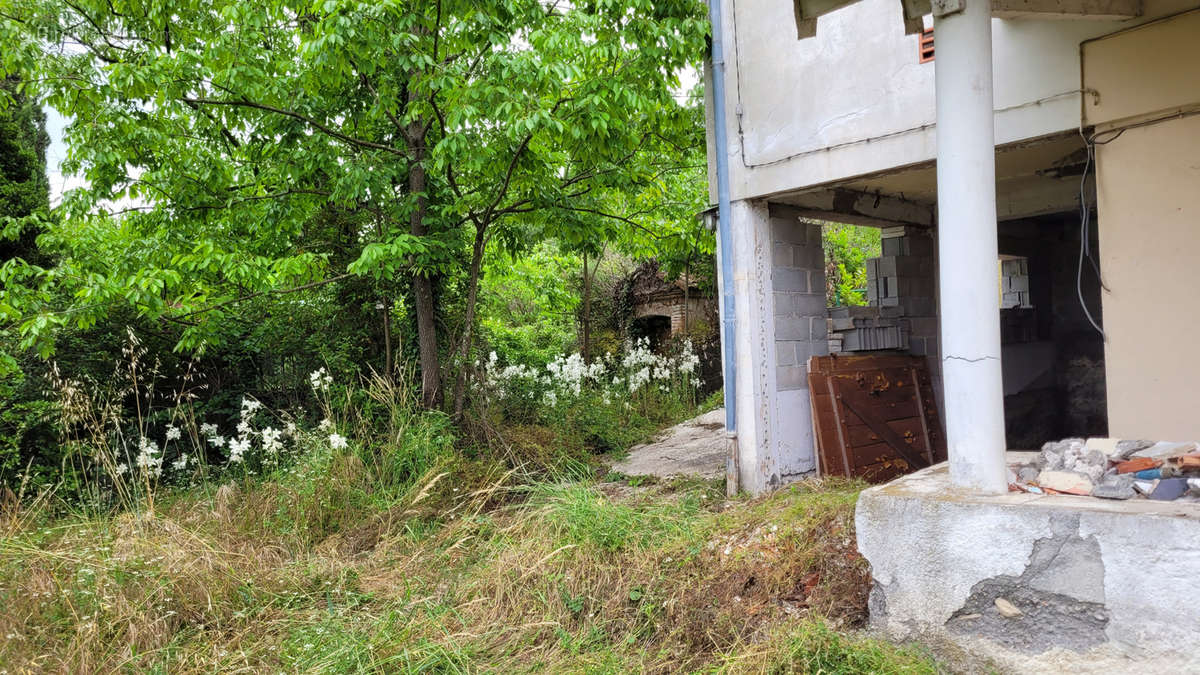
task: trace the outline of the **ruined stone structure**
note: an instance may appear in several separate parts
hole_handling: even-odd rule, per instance
[[[630,308],[630,337],[648,339],[652,347],[657,349],[672,337],[683,335],[691,329],[697,329],[703,332],[712,330],[715,325],[716,304],[710,292],[701,289],[693,281],[686,285],[682,277],[673,282],[668,281],[656,262],[651,261],[642,265],[630,275],[625,287]]]

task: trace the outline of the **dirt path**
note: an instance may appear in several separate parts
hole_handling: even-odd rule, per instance
[[[665,430],[657,441],[632,448],[628,457],[612,466],[613,470],[630,476],[641,475],[663,478],[686,475],[716,478],[724,476],[727,451],[724,424],[725,413],[723,408],[719,408]]]

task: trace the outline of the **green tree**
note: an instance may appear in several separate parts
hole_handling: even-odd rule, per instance
[[[878,228],[836,223],[826,223],[823,227],[823,243],[825,252],[827,299],[831,306],[850,306],[867,304],[864,291],[867,284],[866,259],[881,256],[881,236]]]
[[[50,262],[38,249],[36,239],[49,208],[48,180],[46,174],[46,152],[49,142],[45,127],[45,116],[38,103],[22,93],[19,79],[10,76],[0,79],[0,282],[9,285],[10,271],[31,266],[45,266]],[[46,405],[37,389],[38,380],[30,380],[29,370],[39,370],[26,353],[13,349],[14,336],[7,326],[11,310],[0,302],[0,476],[19,468],[20,448]]]
[[[29,74],[52,105],[76,118],[66,131],[73,155],[66,168],[84,174],[90,185],[64,199],[61,228],[46,238],[69,261],[51,270],[27,269],[16,275],[25,289],[0,296],[18,315],[23,339],[48,351],[53,329],[71,319],[88,326],[120,304],[179,330],[181,350],[218,343],[227,316],[245,298],[359,276],[384,281],[405,278],[411,281],[424,400],[430,406],[440,399],[440,382],[454,380],[453,410],[462,411],[484,252],[493,241],[514,252],[561,228],[593,228],[594,219],[555,220],[556,215],[614,190],[633,190],[652,179],[681,126],[691,122],[672,98],[678,72],[700,58],[708,25],[699,0],[606,0],[561,4],[530,0],[355,1],[248,3],[231,0],[110,3],[106,0],[13,0],[0,22],[0,68]],[[461,313],[448,318],[435,297],[440,276],[465,275]],[[74,302],[68,309],[52,306],[51,288],[64,288]],[[325,222],[333,211],[346,226],[331,233]],[[447,322],[458,325],[453,341],[439,336]],[[447,367],[440,363],[439,347],[454,355]]]

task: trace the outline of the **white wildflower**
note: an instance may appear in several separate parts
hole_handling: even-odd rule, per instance
[[[157,477],[161,476],[161,471],[162,459],[159,455],[159,449],[156,443],[142,436],[139,441],[139,453],[136,459],[136,464],[143,474],[143,475]]]
[[[119,475],[125,475],[128,471],[128,466],[124,463],[119,463],[116,467],[116,473]]]
[[[226,440],[223,436],[215,435],[208,439],[210,444],[216,447],[224,447],[226,443]]]
[[[211,438],[216,436],[218,432],[218,428],[216,424],[208,423],[203,423],[200,427],[200,431],[201,435]]]
[[[340,449],[344,449],[348,447],[348,442],[346,438],[335,432],[329,435],[329,443],[331,448],[336,450]]]
[[[247,436],[252,432],[252,428],[248,421],[243,420],[239,422],[236,428],[239,436]]]
[[[314,391],[319,392],[328,390],[332,383],[332,377],[323,366],[310,374],[310,384]]]
[[[333,428],[333,423],[330,419],[326,418],[319,423],[318,428],[319,431],[327,431]]]
[[[262,407],[262,403],[257,400],[248,397],[244,397],[241,406],[241,416],[244,418],[250,416],[257,410]]]
[[[166,438],[168,441],[173,440],[177,440],[181,438],[181,431],[178,427],[172,426],[168,426],[166,430]]]
[[[651,373],[649,367],[645,367],[632,373],[629,378],[629,391],[631,394],[635,393],[650,380]]]
[[[288,437],[295,437],[297,433],[297,426],[294,422],[290,421],[286,423],[285,428],[283,433]]]
[[[282,443],[280,439],[283,432],[268,426],[261,431],[264,452],[271,454],[277,453],[282,447]]]
[[[187,468],[189,460],[189,456],[186,454],[181,454],[177,460],[172,463],[172,468],[177,471],[181,471]]]
[[[230,463],[239,463],[243,461],[244,455],[250,448],[250,441],[247,437],[229,440],[229,449],[230,453],[229,460]]]

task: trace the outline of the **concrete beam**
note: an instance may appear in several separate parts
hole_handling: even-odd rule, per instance
[[[785,208],[793,210],[797,216],[860,225],[879,227],[891,227],[899,225],[918,225],[930,228],[934,223],[934,208],[930,205],[880,193],[870,193],[843,188],[833,188],[820,191],[786,197],[787,207],[772,202],[771,209]]]
[[[1004,221],[1079,210],[1080,186],[1078,177],[1061,179],[1028,176],[999,182],[997,192],[997,220]],[[1090,175],[1084,189],[1090,203],[1095,203],[1095,181]]]
[[[1008,19],[1025,17],[1046,19],[1057,18],[1107,20],[1123,20],[1142,16],[1143,9],[1141,0],[992,0],[992,15],[997,18]]]

